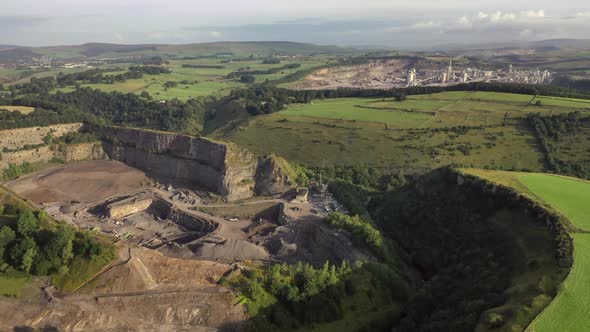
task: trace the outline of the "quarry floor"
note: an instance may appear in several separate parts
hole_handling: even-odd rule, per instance
[[[208,193],[162,179],[156,179],[139,170],[119,162],[102,160],[69,164],[25,176],[4,185],[37,205],[58,220],[63,220],[79,228],[99,231],[119,238],[120,256],[111,266],[72,294],[60,294],[51,288],[47,289],[36,299],[25,301],[14,299],[0,298],[0,306],[9,308],[0,314],[0,330],[4,330],[3,321],[35,327],[56,326],[61,331],[204,331],[217,330],[240,331],[247,316],[243,305],[231,305],[235,295],[217,284],[220,278],[231,273],[239,273],[240,265],[249,262],[308,262],[320,266],[327,260],[337,263],[343,260],[353,261],[372,259],[367,253],[354,247],[346,234],[327,227],[324,222],[325,211],[320,211],[318,203],[293,204],[282,198],[257,198],[243,202],[225,203]],[[188,223],[178,223],[149,208],[120,219],[113,219],[97,212],[97,207],[109,202],[131,197],[144,197],[148,195],[190,218],[189,222],[216,226],[210,231],[190,237],[192,233]],[[235,218],[226,214],[236,212]],[[185,240],[176,242],[177,237]]]

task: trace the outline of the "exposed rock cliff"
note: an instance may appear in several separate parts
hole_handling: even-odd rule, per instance
[[[88,125],[83,130],[92,131],[102,139],[104,148],[110,158],[121,161],[133,166],[150,171],[159,175],[182,180],[198,185],[223,196],[230,201],[250,197],[255,194],[256,172],[258,168],[259,158],[248,151],[230,143],[217,142],[207,139],[178,134],[146,130],[106,126]]]
[[[295,172],[289,164],[282,158],[271,155],[260,160],[256,175],[256,183],[255,190],[258,195],[270,196],[282,193],[287,191],[295,185],[296,176]]]

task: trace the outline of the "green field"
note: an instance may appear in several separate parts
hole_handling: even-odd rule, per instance
[[[567,113],[579,110],[586,116],[590,116],[590,101],[553,98],[554,106],[531,104],[535,96],[503,93],[477,92],[445,92],[437,94],[410,96],[403,102],[385,98],[354,98],[315,100],[309,104],[293,104],[288,106],[287,110],[268,115],[256,117],[230,131],[220,130],[212,135],[240,144],[259,154],[274,153],[290,160],[313,166],[365,164],[392,167],[437,167],[452,163],[479,168],[486,167],[544,171],[543,155],[533,134],[526,121],[526,116],[531,113],[540,113],[545,115]],[[569,153],[583,155],[588,148],[582,136],[576,136],[576,143]],[[470,126],[467,130],[456,129],[460,126]],[[504,123],[507,112],[510,120]]]
[[[538,97],[527,95],[490,92],[444,92],[435,94],[408,96],[407,100],[399,102],[392,99],[380,98],[350,98],[317,100],[309,104],[298,104],[290,105],[286,111],[280,113],[285,116],[298,115],[321,118],[355,121],[386,123],[391,127],[404,128],[432,128],[454,126],[490,126],[503,124],[505,115],[509,114],[510,119],[522,119],[530,113],[538,113],[546,115],[551,115],[571,112],[577,110],[590,111],[590,100],[549,97]],[[540,107],[534,104],[539,100],[543,103]]]
[[[570,178],[540,174],[526,174],[519,177],[520,181],[524,184],[535,194],[541,197],[547,203],[558,210],[563,214],[577,227],[585,231],[590,231],[590,192],[590,182]]]

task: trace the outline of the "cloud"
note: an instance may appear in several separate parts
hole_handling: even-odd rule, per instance
[[[215,38],[221,38],[223,35],[223,33],[219,31],[209,31],[208,34],[210,37]]]
[[[536,11],[533,10],[525,12],[526,17],[531,18],[541,18],[545,17],[545,11],[543,10],[538,10]]]

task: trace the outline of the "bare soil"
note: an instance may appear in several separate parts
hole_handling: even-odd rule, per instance
[[[37,203],[76,201],[90,203],[106,197],[140,188],[150,181],[143,172],[117,161],[105,160],[87,161],[49,169],[20,178],[5,185],[25,198]]]
[[[51,326],[61,331],[242,331],[247,315],[243,306],[232,304],[234,297],[229,290],[217,285],[220,277],[234,269],[230,265],[204,261],[182,260],[164,256],[153,250],[122,245],[121,260],[73,294],[61,295],[50,288],[45,291],[45,295],[35,301],[28,302],[14,299],[0,298],[0,303],[4,309],[0,314],[0,329],[9,330],[16,326],[39,328]]]

